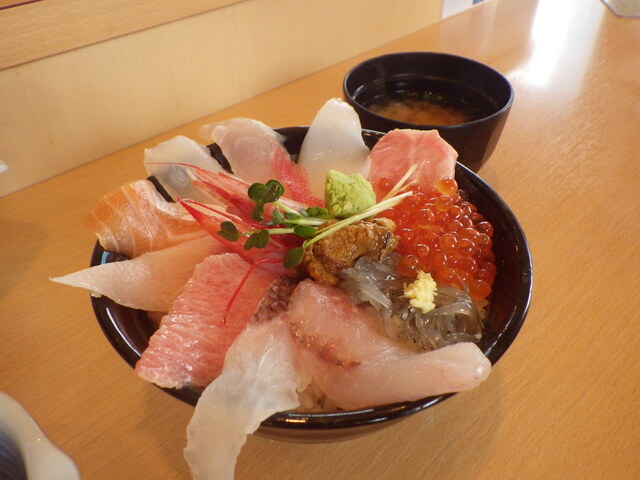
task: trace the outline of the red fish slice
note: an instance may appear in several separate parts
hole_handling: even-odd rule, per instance
[[[278,275],[262,269],[255,269],[238,294],[225,321],[224,312],[229,300],[251,265],[236,254],[227,253],[209,257],[197,266],[192,277],[187,283],[182,293],[176,300],[167,315],[163,316],[159,329],[155,332],[135,369],[139,376],[162,387],[179,388],[186,386],[206,386],[221,373],[226,351],[250,320],[267,289]]]

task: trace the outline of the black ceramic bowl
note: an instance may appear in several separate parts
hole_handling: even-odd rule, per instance
[[[459,163],[456,167],[456,178],[460,187],[468,192],[470,199],[494,226],[494,249],[498,271],[493,287],[493,295],[480,347],[494,365],[509,347],[518,333],[527,313],[531,295],[532,281],[532,266],[528,245],[524,234],[516,218],[499,196],[478,176]],[[447,394],[409,402],[404,402],[354,411],[320,414],[287,412],[275,414],[263,422],[256,434],[276,439],[299,442],[324,442],[346,439],[370,433],[432,406],[451,396]],[[96,316],[109,341],[122,357],[132,366],[139,358],[155,328],[144,312],[123,307],[104,297],[91,297]],[[285,146],[292,154],[298,154],[308,127],[292,127],[277,130],[286,137]],[[195,405],[202,390],[184,388],[179,390],[165,390],[170,394],[190,404]],[[117,255],[106,252],[96,243],[90,265],[119,260]],[[363,130],[363,137],[370,149],[378,140],[382,133]],[[220,161],[220,150],[214,145],[209,148]]]
[[[384,55],[366,60],[352,68],[343,79],[343,97],[358,113],[363,128],[386,132],[395,128],[436,129],[442,138],[452,145],[460,155],[457,160],[476,172],[492,153],[506,121],[513,99],[513,90],[508,80],[498,72],[486,65],[470,59],[449,54],[429,52],[405,52]],[[370,108],[384,99],[426,95],[436,98],[444,98],[443,102],[454,101],[460,106],[474,109],[475,120],[452,125],[418,124],[403,122],[374,113]]]

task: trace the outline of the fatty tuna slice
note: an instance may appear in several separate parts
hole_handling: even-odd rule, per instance
[[[208,235],[160,250],[145,253],[133,259],[98,265],[60,277],[52,278],[54,282],[87,289],[97,296],[106,296],[122,306],[149,311],[167,312],[174,301],[182,291],[187,281],[192,275],[197,264],[211,255],[227,251],[226,246],[214,238]]]
[[[105,250],[115,252],[131,258],[150,251],[160,250],[207,234],[180,204],[167,202],[162,197],[150,181],[143,179],[128,183],[104,195],[90,211],[85,219],[85,226],[97,236],[100,243]]]
[[[381,332],[376,312],[373,308],[353,305],[343,291],[306,280],[298,285],[291,298],[289,311],[286,316],[293,334],[301,348],[301,362],[327,397],[339,406],[346,409],[356,409],[395,402],[417,400],[425,397],[470,389],[476,386],[488,376],[492,365],[474,343],[459,343],[429,352],[417,353],[391,340]]]
[[[193,275],[187,282],[183,291],[163,318],[157,331],[151,337],[149,345],[136,365],[135,370],[140,377],[161,387],[180,388],[187,386],[206,386],[220,374],[227,349],[246,326],[253,315],[265,292],[278,275],[259,268],[252,272],[236,297],[225,320],[224,315],[226,307],[251,265],[236,254],[226,253],[208,257],[196,267]]]
[[[404,176],[413,165],[418,166],[410,178],[427,190],[433,190],[436,182],[443,178],[454,178],[457,153],[448,143],[441,138],[437,130],[427,130],[397,129],[389,132],[381,138],[370,152],[371,165],[369,179],[379,200],[384,194],[379,187],[380,180],[384,177],[388,178],[394,186]]]

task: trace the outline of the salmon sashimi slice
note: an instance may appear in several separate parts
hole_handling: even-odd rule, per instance
[[[441,178],[454,178],[457,153],[448,143],[441,138],[437,130],[427,130],[397,129],[389,132],[381,138],[371,151],[370,155],[371,163],[369,179],[379,200],[384,195],[379,186],[380,179],[387,177],[394,186],[404,176],[413,165],[418,166],[409,178],[428,190],[433,190],[436,182]]]
[[[459,343],[429,352],[417,353],[391,340],[382,331],[374,308],[353,305],[343,291],[336,288],[318,284],[310,280],[305,280],[298,285],[290,300],[289,310],[286,316],[293,334],[301,348],[301,361],[328,398],[340,407],[347,409],[357,409],[396,402],[417,400],[425,397],[470,389],[476,386],[488,376],[492,365],[474,343]]]
[[[210,255],[226,252],[226,246],[209,235],[175,245],[162,250],[147,252],[133,259],[97,265],[62,277],[51,278],[56,282],[86,289],[96,295],[105,296],[124,306],[150,311],[167,312],[184,287],[187,281],[192,275],[196,265]]]
[[[134,258],[143,253],[158,250],[206,235],[206,233],[180,204],[165,201],[150,181],[144,179],[128,183],[104,195],[90,211],[85,219],[85,226],[97,236],[100,243],[105,250],[119,253],[130,258]]]
[[[222,372],[204,391],[197,404],[187,430],[187,446],[184,453],[194,480],[233,480],[237,457],[249,434],[254,432],[263,420],[278,412],[296,408],[299,404],[297,392],[303,390],[309,384],[309,377],[302,372],[297,356],[297,347],[291,336],[287,325],[279,317],[260,324],[250,324],[238,337],[227,353]]]
[[[259,268],[255,269],[238,292],[237,288],[252,265],[236,254],[226,253],[208,257],[196,267],[192,277],[188,280],[183,290],[161,321],[159,328],[151,337],[149,345],[136,365],[135,370],[140,377],[161,387],[180,388],[187,386],[206,386],[220,374],[227,349],[249,322],[266,291],[278,275]],[[234,301],[225,319],[226,306],[237,292]]]

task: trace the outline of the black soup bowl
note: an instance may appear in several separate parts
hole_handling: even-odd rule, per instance
[[[387,54],[366,60],[355,66],[346,74],[343,83],[343,97],[358,113],[363,128],[386,132],[396,128],[408,128],[428,130],[436,129],[442,137],[458,151],[458,160],[476,173],[493,152],[504,126],[514,98],[514,93],[511,84],[503,75],[486,65],[468,58],[442,53],[417,51]],[[377,113],[376,105],[392,102],[406,102],[429,98],[429,105],[437,104],[444,108],[467,111],[467,119],[460,123],[414,123],[389,116],[383,112]]]
[[[523,231],[516,218],[504,201],[479,177],[463,165],[456,164],[456,177],[459,187],[467,191],[470,199],[494,226],[493,247],[496,259],[497,273],[480,347],[494,365],[516,338],[525,319],[530,303],[532,284],[532,265],[528,245]],[[381,429],[409,416],[442,402],[454,394],[445,394],[408,402],[403,402],[352,411],[339,411],[331,413],[299,413],[294,411],[278,413],[263,421],[256,433],[267,438],[296,442],[327,442],[347,439],[363,435]],[[111,344],[126,362],[133,367],[148,344],[149,339],[156,327],[145,312],[124,307],[105,297],[90,297],[98,321]],[[285,146],[292,155],[297,155],[309,127],[291,127],[277,130],[286,137]],[[168,393],[192,406],[196,404],[203,389],[184,388],[180,389],[164,389]],[[123,259],[116,254],[106,252],[96,242],[91,260],[91,266]],[[368,147],[373,147],[383,134],[363,129],[363,137]],[[218,147],[212,144],[209,149],[221,162],[225,162]]]

